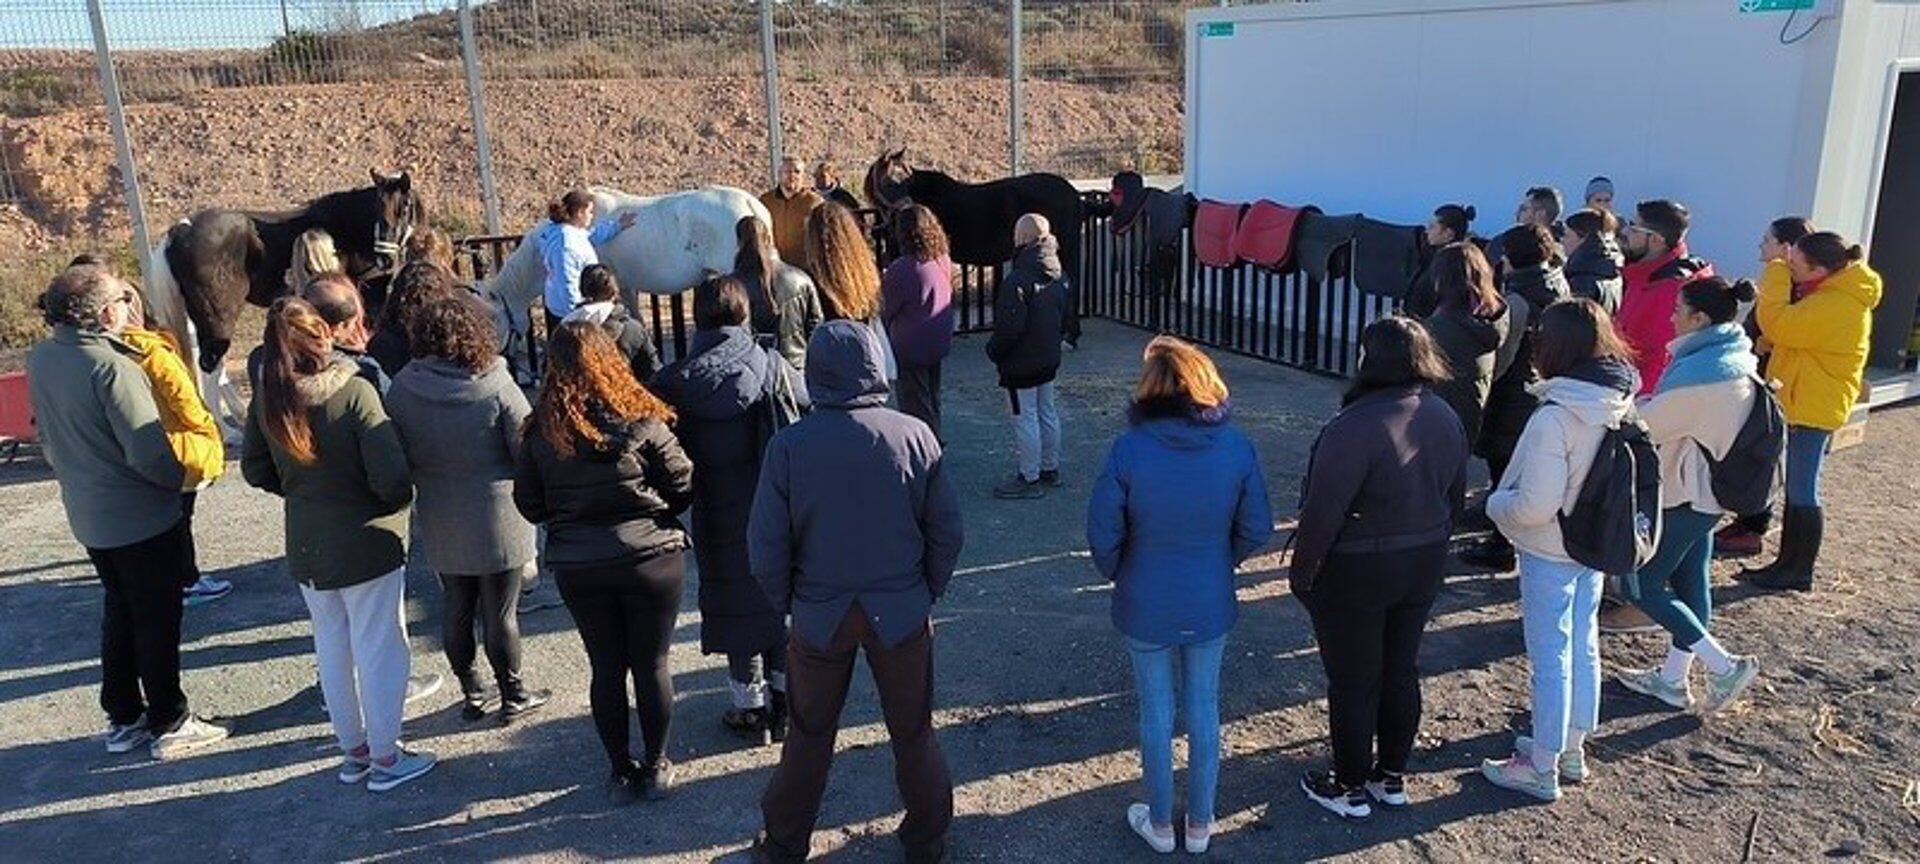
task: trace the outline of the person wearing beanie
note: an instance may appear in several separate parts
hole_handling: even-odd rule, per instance
[[[1586,207],[1617,216],[1613,206],[1615,194],[1613,181],[1605,176],[1596,176],[1588,182],[1584,195],[1584,202]]]

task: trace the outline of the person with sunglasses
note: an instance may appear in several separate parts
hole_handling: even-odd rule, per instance
[[[1685,205],[1675,201],[1658,199],[1638,203],[1634,218],[1625,227],[1623,252],[1627,262],[1622,273],[1624,283],[1617,324],[1632,351],[1641,380],[1641,395],[1651,395],[1669,361],[1668,345],[1675,337],[1673,317],[1681,288],[1687,283],[1715,275],[1711,263],[1690,253],[1686,240],[1691,218]]]

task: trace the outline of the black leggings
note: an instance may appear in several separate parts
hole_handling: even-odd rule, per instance
[[[475,624],[477,611],[488,659],[503,699],[517,698],[521,691],[520,673],[522,650],[517,614],[520,591],[520,570],[482,575],[440,574],[439,579],[444,592],[443,642],[448,661],[465,694],[482,690],[474,671],[476,655]]]
[[[633,679],[644,749],[644,763],[651,764],[661,757],[672,717],[673,692],[668,653],[684,587],[685,563],[682,551],[637,561],[579,567],[555,565],[556,585],[577,626],[591,666],[590,705],[596,728],[615,772],[623,771],[633,762],[629,746],[627,678]]]

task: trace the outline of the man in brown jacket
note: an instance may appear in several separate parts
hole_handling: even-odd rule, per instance
[[[781,163],[779,185],[761,196],[761,200],[771,215],[776,248],[782,261],[805,268],[804,251],[805,226],[808,215],[826,200],[809,187],[803,163],[797,157],[787,156]]]

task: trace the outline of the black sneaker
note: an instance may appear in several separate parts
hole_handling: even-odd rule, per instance
[[[1062,481],[1060,473],[1056,468],[1051,470],[1042,470],[1039,475],[1039,482],[1044,485],[1050,487],[1058,487],[1062,485]]]
[[[503,723],[511,723],[539,709],[549,701],[552,695],[550,690],[527,690],[523,688],[515,698],[504,699],[502,703],[501,716]]]
[[[1017,474],[995,486],[992,491],[995,498],[1004,499],[1037,499],[1043,497],[1044,493],[1040,480],[1027,481]]]
[[[461,718],[467,722],[475,722],[484,719],[494,702],[493,694],[484,689],[465,691],[462,698],[461,711]]]
[[[1391,807],[1406,807],[1410,802],[1404,788],[1404,777],[1377,767],[1364,787],[1368,795],[1374,802]]]
[[[1367,791],[1359,786],[1348,788],[1341,786],[1331,773],[1317,770],[1307,772],[1302,776],[1301,787],[1309,799],[1329,811],[1347,819],[1363,819],[1371,816],[1371,806]]]
[[[614,769],[609,779],[608,792],[609,803],[614,806],[628,806],[640,800],[642,796],[642,773],[639,765],[636,763]]]

